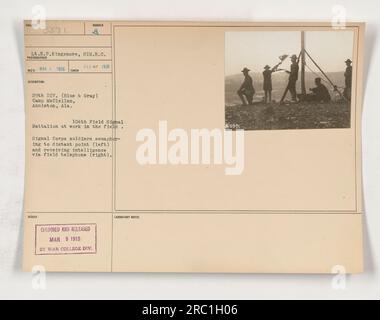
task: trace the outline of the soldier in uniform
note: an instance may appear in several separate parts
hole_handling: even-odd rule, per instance
[[[253,86],[253,80],[251,76],[249,75],[250,69],[249,69],[245,67],[242,71],[242,72],[244,76],[244,80],[242,84],[237,92],[241,100],[243,105],[247,105],[247,103],[248,102],[249,105],[252,105],[253,99],[254,93],[255,95],[255,90]],[[247,101],[247,102],[246,103],[245,98]]]
[[[323,102],[329,102],[331,101],[331,97],[329,92],[325,85],[321,83],[321,78],[317,77],[315,80],[316,87],[310,89],[310,91],[313,93],[306,97],[306,100],[312,101]]]
[[[263,89],[265,94],[264,101],[266,103],[271,102],[272,100],[272,95],[271,97],[272,91],[272,73],[275,72],[276,72],[277,66],[276,66],[273,68],[272,68],[268,65],[267,64],[264,68],[263,75],[264,80],[263,83]]]
[[[291,93],[292,101],[295,102],[297,101],[296,82],[297,83],[299,71],[298,58],[296,55],[292,55],[291,58],[292,63],[291,66],[290,71],[285,71],[289,74],[289,78],[287,87],[285,92],[281,100],[282,103],[284,99],[288,90]]]
[[[344,75],[345,77],[345,88],[343,94],[345,98],[349,101],[351,100],[351,96],[352,78],[352,62],[349,58],[345,61],[346,65],[346,70]]]

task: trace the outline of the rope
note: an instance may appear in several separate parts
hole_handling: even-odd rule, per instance
[[[333,90],[337,92],[338,92],[342,99],[344,99],[346,102],[347,100],[337,88],[338,88],[330,79],[322,69],[315,61],[305,49],[304,50],[305,52],[310,59],[313,63],[320,71],[325,77],[328,81],[336,90]]]
[[[313,70],[306,64],[305,65],[310,72],[311,72],[316,76],[320,78],[322,78],[320,79],[326,83],[331,84],[326,80],[324,79],[322,74],[320,73],[318,73]]]

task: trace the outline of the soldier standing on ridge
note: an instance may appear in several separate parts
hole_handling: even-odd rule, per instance
[[[351,96],[352,78],[352,62],[349,58],[345,61],[346,65],[346,70],[344,74],[345,78],[345,88],[343,94],[344,97],[349,101],[351,101]]]
[[[278,64],[277,64],[272,68],[268,65],[267,64],[264,68],[263,75],[264,80],[263,83],[263,88],[265,95],[264,100],[265,104],[272,101],[272,73],[276,72],[283,69],[278,69],[278,68],[288,56],[289,55],[283,55],[279,57],[280,61]]]
[[[241,100],[243,105],[247,105],[247,103],[248,102],[249,105],[252,105],[253,97],[255,93],[255,90],[253,86],[253,80],[251,76],[249,74],[250,69],[249,69],[245,67],[241,72],[242,72],[245,78],[241,86],[237,92]],[[247,102],[245,101],[245,97],[247,100]]]
[[[291,66],[290,71],[285,71],[289,74],[289,78],[287,87],[285,92],[282,98],[280,104],[285,99],[287,91],[290,91],[292,98],[292,102],[297,102],[297,98],[296,85],[298,78],[299,70],[298,59],[296,55],[292,55],[291,58],[292,63]]]
[[[277,68],[280,63],[271,69],[269,65],[267,65],[264,67],[263,76],[264,79],[263,84],[263,89],[265,94],[264,101],[266,103],[273,101],[272,100],[272,73],[276,72],[277,70]]]

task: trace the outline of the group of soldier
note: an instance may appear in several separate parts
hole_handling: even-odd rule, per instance
[[[299,72],[299,58],[295,55],[291,55],[291,63],[290,70],[284,70],[278,68],[282,61],[272,68],[268,65],[264,66],[263,77],[264,103],[272,102],[272,73],[279,71],[284,71],[289,74],[288,83],[284,94],[281,100],[282,103],[288,91],[290,92],[292,102],[295,103],[298,101],[296,88]],[[244,74],[244,80],[237,93],[244,105],[253,105],[253,98],[255,94],[255,89],[253,84],[253,80],[249,73],[251,70],[245,67],[241,72]],[[310,89],[310,93],[302,97],[302,100],[320,102],[331,102],[331,97],[329,91],[326,86],[322,82],[322,78],[318,77],[315,80],[315,87]],[[345,61],[346,69],[344,74],[345,78],[345,87],[343,93],[343,98],[349,102],[351,99],[352,71],[352,61],[348,59]],[[334,90],[339,92],[335,85]]]

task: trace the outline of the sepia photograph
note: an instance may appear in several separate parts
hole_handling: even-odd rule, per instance
[[[298,129],[350,128],[351,114],[351,99],[353,67],[354,37],[353,31],[343,30],[333,30],[331,31],[271,31],[227,32],[225,36],[225,126],[229,129],[262,130]]]

